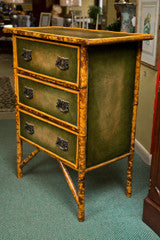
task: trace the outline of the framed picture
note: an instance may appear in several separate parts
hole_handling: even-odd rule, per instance
[[[137,32],[142,33],[148,34],[152,34],[154,35],[154,39],[153,40],[143,41],[142,54],[142,62],[148,66],[154,69],[158,69],[158,46],[160,42],[160,29],[159,31],[160,23],[160,5],[159,0],[138,0],[137,3]]]
[[[41,12],[40,16],[39,27],[41,27],[50,26],[51,20],[51,13],[47,13]]]

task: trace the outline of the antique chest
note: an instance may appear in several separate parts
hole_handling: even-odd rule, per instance
[[[104,31],[54,27],[40,28],[21,28],[5,29],[5,31],[13,33],[14,72],[15,80],[16,112],[17,134],[17,174],[18,178],[22,178],[22,169],[26,163],[36,155],[41,150],[58,160],[64,174],[78,206],[78,217],[79,221],[84,221],[84,208],[85,176],[86,172],[105,165],[128,156],[127,185],[127,197],[131,196],[132,171],[132,167],[134,148],[136,115],[138,100],[138,91],[142,40],[152,39],[153,35],[120,33]],[[24,160],[22,158],[22,142],[27,141],[37,149]],[[70,167],[78,172],[78,193],[67,170],[66,166]]]

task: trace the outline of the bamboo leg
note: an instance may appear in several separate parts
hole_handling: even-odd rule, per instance
[[[20,137],[20,122],[18,109],[16,109],[16,114],[17,130],[17,178],[22,178],[23,176],[23,174],[21,166],[22,162],[23,162],[22,157],[22,141]]]
[[[19,114],[18,99],[18,85],[17,68],[17,50],[16,39],[15,35],[12,35],[13,51],[13,61],[14,75],[15,93],[15,101],[16,121],[16,125],[17,143],[17,176],[18,178],[22,178],[23,176],[23,174],[21,166],[20,166],[22,162],[22,141],[20,137],[20,118]]]
[[[78,215],[78,219],[81,223],[82,222],[85,220],[85,171],[79,171],[78,176],[78,177],[79,193],[78,191],[79,198],[79,202]]]
[[[80,137],[79,135],[79,163],[78,180],[78,188],[79,186],[78,193],[79,202],[78,211],[78,219],[81,223],[82,222],[85,220],[85,171],[86,153],[86,137]]]
[[[79,200],[78,195],[72,180],[68,172],[66,167],[65,166],[62,162],[63,161],[58,160],[60,161],[58,161],[63,172],[67,182],[69,186],[74,197],[76,201],[77,205],[79,205]]]
[[[78,193],[79,200],[78,213],[78,220],[82,223],[85,219],[85,173],[86,165],[86,148],[87,118],[87,105],[88,85],[88,50],[86,46],[81,46],[80,65],[81,65],[80,76],[80,100],[79,119],[79,123],[80,127],[79,131],[78,142],[79,149],[78,150],[78,184],[79,188]]]
[[[131,139],[131,145],[130,152],[131,154],[128,159],[127,179],[126,195],[127,197],[131,197],[132,187],[132,173],[133,161],[134,149],[135,139],[136,121],[137,113],[138,101],[139,83],[140,74],[141,56],[142,46],[142,42],[139,42],[138,44],[138,48],[136,60],[136,67],[135,78],[134,95],[133,111],[132,122]]]
[[[128,162],[127,177],[127,184],[126,191],[126,195],[129,199],[131,197],[132,189],[132,175],[133,161],[134,152],[132,153],[131,154],[128,158]]]
[[[20,167],[23,168],[31,159],[37,155],[40,150],[38,149],[37,149],[33,151],[25,160],[21,162]]]
[[[23,176],[22,167],[21,169],[22,157],[22,140],[21,139],[17,139],[17,178],[22,178]]]

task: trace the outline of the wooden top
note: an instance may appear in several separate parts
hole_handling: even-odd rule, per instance
[[[8,33],[19,35],[33,37],[44,39],[53,40],[63,42],[79,44],[86,45],[109,44],[112,43],[121,42],[136,41],[149,40],[153,39],[153,35],[151,34],[130,33],[118,32],[96,30],[75,28],[57,27],[29,27],[31,28],[23,27],[19,27],[15,28],[4,28],[3,32]]]

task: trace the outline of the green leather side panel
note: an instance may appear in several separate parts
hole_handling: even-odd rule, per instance
[[[19,67],[38,73],[46,75],[71,82],[76,83],[77,81],[77,49],[69,47],[51,44],[46,44],[46,43],[28,40],[17,39],[18,64]],[[58,56],[66,58],[70,59],[69,60],[69,69],[67,70],[61,70],[55,65]],[[22,55],[23,49],[24,48],[30,50],[32,50],[32,60],[30,61],[25,61]]]
[[[88,108],[88,133],[87,140],[88,138],[87,147],[87,167],[93,166],[124,154],[130,151],[131,132],[131,128],[133,105],[134,86],[137,44],[135,43],[119,44],[103,46],[89,47],[89,77]]]
[[[57,118],[77,126],[77,95],[72,93],[55,88],[30,80],[25,78],[19,77],[19,101],[24,104],[37,109],[41,111],[51,115]],[[59,99],[63,100],[69,103],[69,112],[64,113],[59,110],[56,106]],[[30,88],[33,90],[33,97],[32,99],[28,99],[25,95],[24,93],[24,89],[25,87]]]
[[[54,126],[35,118],[21,112],[20,113],[21,137],[22,136],[48,150],[69,161],[73,163],[76,163],[76,146],[77,136],[73,134]],[[60,149],[56,146],[57,137],[59,137],[67,141],[68,141],[68,151],[64,151]],[[25,129],[25,125],[26,123],[34,125],[34,132],[31,136]]]

